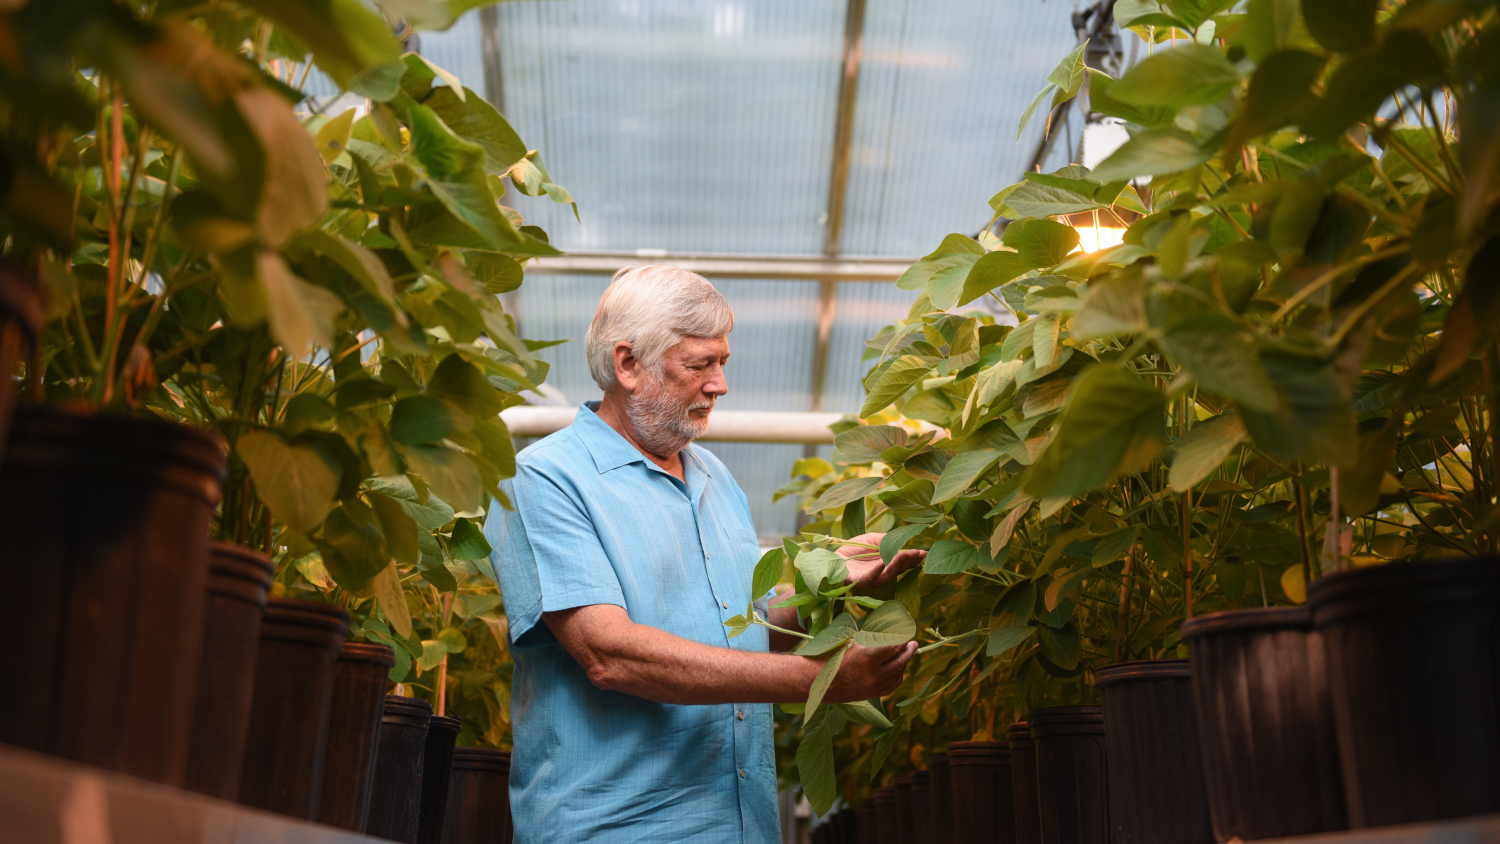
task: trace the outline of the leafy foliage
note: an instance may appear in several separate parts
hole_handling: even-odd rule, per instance
[[[888,533],[882,546],[931,548],[926,564],[875,597],[909,610],[922,649],[887,708],[891,727],[855,724],[842,733],[804,713],[796,762],[809,795],[827,805],[835,778],[848,799],[952,740],[990,738],[1037,706],[1096,702],[1092,671],[1116,660],[1181,656],[1180,621],[1197,613],[1305,600],[1306,583],[1324,571],[1401,560],[1496,552],[1500,547],[1495,406],[1499,312],[1490,282],[1500,268],[1499,69],[1496,14],[1488,4],[1261,3],[1120,0],[1114,15],[1154,48],[1118,80],[1065,58],[1033,105],[1067,102],[1086,73],[1091,110],[1123,119],[1130,139],[1092,171],[1075,164],[1002,190],[990,201],[1004,234],[950,235],[897,283],[920,294],[909,315],[870,340],[863,417],[840,421],[832,461],[800,461],[782,494],[797,494],[811,516],[799,552],[871,531]],[[1078,253],[1070,223],[1125,227],[1124,244],[1093,253]],[[800,580],[793,603],[829,587]],[[782,746],[795,744],[797,722],[785,721]]]

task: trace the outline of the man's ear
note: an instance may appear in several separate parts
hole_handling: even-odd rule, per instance
[[[632,347],[629,343],[621,341],[617,343],[612,350],[616,382],[628,392],[634,392],[640,384],[641,376],[641,365],[639,359],[634,356]]]

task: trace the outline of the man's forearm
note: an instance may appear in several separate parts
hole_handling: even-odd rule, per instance
[[[545,616],[547,624],[586,670],[592,683],[601,688],[624,692],[658,702],[675,704],[768,703],[794,703],[804,701],[821,664],[811,659],[784,654],[741,651],[695,643],[653,627],[633,623],[618,607],[586,607]]]

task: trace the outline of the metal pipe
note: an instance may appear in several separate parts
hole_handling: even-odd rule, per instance
[[[874,259],[856,260],[830,259],[819,256],[724,256],[671,254],[664,252],[620,253],[575,253],[562,256],[529,259],[526,268],[527,274],[589,274],[610,275],[623,268],[655,264],[671,264],[709,277],[730,278],[889,282],[897,279],[916,259]]]
[[[782,443],[832,443],[834,435],[829,426],[844,416],[837,413],[741,411],[715,410],[711,415],[707,432],[701,439],[707,441]],[[571,424],[577,412],[577,407],[556,407],[523,405],[505,409],[500,416],[514,437],[541,437],[549,435]]]

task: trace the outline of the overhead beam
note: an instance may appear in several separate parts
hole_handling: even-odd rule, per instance
[[[480,10],[481,47],[486,95],[487,100],[499,113],[504,114],[504,95],[501,58],[499,41],[500,35],[497,9],[493,6],[488,6]]]
[[[836,122],[825,231],[824,254],[831,259],[842,253],[842,237],[847,194],[847,187],[858,84],[862,60],[862,42],[866,4],[865,0],[847,0],[846,15],[846,28],[842,54],[842,64],[836,113]]]
[[[813,256],[711,256],[707,255],[604,253],[573,253],[563,256],[535,258],[529,261],[526,268],[527,274],[594,274],[611,275],[620,269],[651,264],[671,264],[709,277],[830,281],[895,281],[916,259],[839,260]]]

